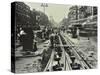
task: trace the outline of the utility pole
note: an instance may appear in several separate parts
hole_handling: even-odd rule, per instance
[[[44,15],[45,13],[45,8],[49,6],[48,5],[47,3],[43,3],[42,2],[41,7],[43,7]]]
[[[79,16],[78,13],[79,15],[79,10],[77,5],[76,7],[76,19],[77,21]]]
[[[93,12],[93,5],[92,8],[92,17],[94,15]]]

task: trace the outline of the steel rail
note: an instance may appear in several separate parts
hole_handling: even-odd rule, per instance
[[[91,69],[92,67],[88,64],[86,60],[84,60],[84,58],[77,52],[77,48],[76,48],[72,46],[73,47],[71,47],[75,55],[79,60],[81,64],[81,66],[85,69]],[[65,40],[67,42],[71,45],[73,45],[72,41],[67,37],[66,36],[67,39],[67,41],[63,35],[62,36]]]

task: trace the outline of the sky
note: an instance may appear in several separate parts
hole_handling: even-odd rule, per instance
[[[59,23],[65,16],[66,18],[69,11],[69,7],[70,9],[71,5],[67,5],[57,4],[50,4],[49,2],[48,7],[45,8],[45,14],[48,16],[49,20],[51,15],[52,17],[53,18],[55,22]],[[26,4],[30,7],[31,11],[32,9],[36,9],[36,10],[44,12],[43,7],[41,7],[41,3],[37,3],[25,2],[25,4]]]

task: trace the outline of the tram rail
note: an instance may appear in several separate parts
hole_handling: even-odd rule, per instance
[[[74,57],[77,61],[77,62],[75,61],[76,64],[78,62],[79,66],[80,65],[78,69],[78,70],[81,69],[92,69],[92,66],[83,58],[85,57],[83,57],[79,54],[77,50],[78,50],[77,46],[74,44],[73,43],[67,36],[66,38],[61,34],[60,33],[59,39],[57,41],[59,40],[59,44],[58,42],[52,50],[52,53],[48,62],[44,70],[45,71],[55,71],[54,69],[54,63],[58,62],[56,60],[55,62],[55,58],[57,54],[56,48],[57,49],[59,54],[60,52],[62,56],[59,58],[58,65],[60,66],[55,66],[60,68],[56,70],[56,71],[60,71],[63,70],[61,71],[70,70],[74,70],[72,64],[73,66],[73,62],[72,58]]]
[[[79,60],[81,65],[83,69],[92,69],[92,66],[79,54],[77,50],[79,49],[75,46],[73,46],[71,47],[75,55],[75,57]],[[62,34],[62,36],[65,40],[69,45],[74,45],[72,41],[67,37],[65,37],[68,39],[65,39],[65,38]]]
[[[61,55],[59,62],[61,63],[59,64],[63,66],[60,66],[60,70],[64,70],[62,71],[68,70],[72,70],[71,65],[70,67],[71,61],[71,60],[69,56],[65,51],[64,46],[65,46],[67,45],[63,45],[62,41],[59,35],[59,43],[56,44],[54,50],[53,48],[52,53],[48,62],[44,70],[45,71],[53,71],[53,65],[54,67],[53,63],[57,62],[53,59],[55,59],[56,48],[60,48],[59,52],[62,52],[61,53],[62,57]],[[60,51],[60,50],[61,50],[62,51]]]

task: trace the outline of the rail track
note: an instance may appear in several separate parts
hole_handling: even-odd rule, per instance
[[[70,47],[67,48],[71,48],[70,49],[73,57],[74,56],[76,60],[76,63],[77,61],[79,65],[80,63],[81,69],[91,69],[92,67],[88,64],[86,60],[84,60],[84,59],[77,51],[77,47],[75,46],[74,45],[71,40],[67,37],[66,38],[68,39],[65,39],[65,38],[62,34],[61,38],[62,37]],[[71,45],[72,45],[72,46],[71,47]]]
[[[49,60],[44,70],[45,71],[57,71],[66,70],[66,61],[64,60],[66,60],[65,56],[65,52],[63,48],[63,47],[58,46],[62,44],[59,36],[56,40],[56,42],[55,46],[52,50],[52,52]]]
[[[62,35],[63,39],[70,45],[72,45],[72,46],[70,46],[71,49],[74,52],[75,57],[78,59],[82,67],[82,69],[92,69],[95,68],[96,66],[91,65],[89,62],[91,62],[91,59],[90,60],[87,60],[88,57],[85,55],[80,53],[79,51],[80,51],[78,46],[77,46],[71,40],[68,36],[65,37],[65,36]],[[97,62],[97,60],[95,58],[92,58],[93,63],[94,61]],[[75,45],[75,46],[74,45]],[[81,51],[82,51],[82,50]],[[83,55],[84,55],[84,56]]]
[[[49,60],[44,70],[45,71],[59,71],[72,70],[76,70],[79,69],[77,70],[84,69],[92,69],[92,66],[84,59],[85,58],[81,56],[77,51],[78,48],[73,43],[68,37],[65,38],[64,36],[60,34],[58,37],[58,39],[56,39],[56,43],[54,49],[53,47],[52,52]]]

